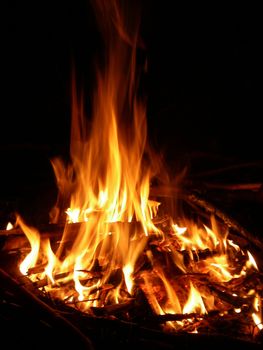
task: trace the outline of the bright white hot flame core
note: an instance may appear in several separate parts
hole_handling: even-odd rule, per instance
[[[197,312],[201,314],[203,314],[207,313],[203,300],[200,294],[194,287],[192,283],[190,281],[190,291],[188,299],[183,309],[183,313],[188,314],[192,312]]]
[[[8,222],[7,227],[6,225],[6,230],[10,230],[14,228],[14,227],[11,222]]]

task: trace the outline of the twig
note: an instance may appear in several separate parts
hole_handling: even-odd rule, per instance
[[[195,175],[194,177],[197,178],[213,175],[222,173],[229,172],[233,170],[244,168],[254,167],[257,166],[261,166],[262,168],[263,164],[262,161],[256,161],[254,162],[250,162],[246,163],[236,164],[228,166],[221,168],[205,171]]]
[[[238,191],[242,190],[243,191],[259,191],[263,186],[263,184],[261,183],[248,183],[230,184],[212,183],[204,182],[205,187],[213,189],[218,189],[225,190]]]

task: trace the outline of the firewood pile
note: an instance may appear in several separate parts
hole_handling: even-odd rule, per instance
[[[106,331],[102,339],[114,338],[116,342],[121,340],[124,333],[128,340],[127,329],[132,328],[134,333],[147,334],[148,342],[157,337],[155,344],[165,346],[175,337],[194,336],[201,340],[205,336],[232,342],[243,342],[255,347],[260,346],[262,341],[261,312],[260,306],[263,295],[263,275],[260,271],[262,244],[259,239],[241,227],[233,220],[196,195],[190,194],[184,197],[190,211],[193,207],[203,213],[202,222],[212,214],[217,218],[218,231],[225,238],[227,233],[226,247],[222,248],[221,243],[215,244],[213,249],[197,249],[193,244],[191,249],[183,246],[169,218],[164,216],[155,219],[155,224],[163,234],[152,234],[148,238],[141,255],[137,260],[133,274],[134,288],[129,292],[124,282],[123,270],[114,265],[109,275],[102,284],[105,264],[111,263],[97,259],[92,269],[81,271],[81,284],[86,288],[93,287],[87,299],[80,297],[74,286],[74,275],[72,270],[54,274],[52,284],[47,275],[43,275],[47,262],[43,261],[28,269],[27,274],[23,277],[18,269],[19,263],[30,250],[27,240],[20,227],[9,231],[1,230],[2,249],[1,254],[1,283],[3,287],[1,294],[1,319],[8,318],[6,311],[14,313],[24,305],[38,318],[48,319],[47,323],[66,331],[82,345],[92,347],[90,339],[94,342],[94,334],[99,337],[97,327]],[[59,224],[40,226],[41,238],[49,237],[53,251],[60,242],[63,226]],[[225,279],[219,281],[217,274],[222,273],[224,267],[217,267],[214,259],[221,257],[220,249],[228,249],[228,262],[231,273],[225,271]],[[125,225],[130,227],[130,232],[137,232],[140,224],[136,222],[130,223],[112,223],[112,235],[114,235],[114,227]],[[81,223],[67,224],[73,233],[77,231]],[[118,290],[119,301],[113,301],[112,292]],[[70,240],[63,243],[66,252],[72,246]],[[211,260],[216,269],[212,271],[207,262]],[[141,338],[132,336],[135,342]],[[179,312],[175,312],[177,302]],[[249,261],[249,255],[255,258]],[[58,295],[66,295],[63,299]],[[133,239],[142,239],[134,236]]]

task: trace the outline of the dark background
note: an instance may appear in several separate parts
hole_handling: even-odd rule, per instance
[[[262,131],[261,125],[262,113],[261,62],[260,53],[261,47],[260,22],[257,18],[258,9],[248,4],[232,8],[228,5],[180,5],[173,1],[149,1],[139,1],[142,7],[141,35],[145,44],[148,61],[148,72],[145,78],[148,98],[148,127],[150,143],[163,154],[170,167],[175,171],[187,164],[190,177],[211,169],[254,162],[261,164],[260,173],[257,168],[235,175],[230,181],[262,181]],[[100,40],[92,8],[88,0],[46,1],[9,1],[3,13],[4,25],[1,42],[3,63],[1,67],[2,85],[0,157],[1,165],[1,182],[0,186],[1,218],[14,208],[23,211],[26,202],[33,214],[42,212],[40,220],[46,220],[47,214],[41,208],[53,205],[56,195],[56,187],[49,159],[56,155],[66,155],[68,150],[70,119],[70,81],[73,62],[86,87],[86,94],[93,92],[94,64],[96,55],[100,53]]]

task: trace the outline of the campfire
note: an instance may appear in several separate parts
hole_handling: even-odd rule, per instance
[[[262,336],[262,313],[263,281],[260,257],[262,243],[236,223],[197,195],[167,184],[167,175],[160,157],[153,152],[147,142],[146,105],[137,92],[139,71],[136,62],[137,50],[142,48],[138,35],[138,27],[126,26],[121,11],[114,2],[98,1],[96,7],[98,17],[105,40],[105,68],[98,67],[97,84],[94,95],[92,124],[86,119],[84,94],[77,89],[74,73],[72,87],[72,114],[70,160],[67,164],[60,158],[53,159],[52,163],[58,187],[57,203],[50,213],[50,224],[31,228],[18,213],[14,222],[1,231],[1,237],[6,237],[1,253],[9,257],[7,266],[12,266],[12,279],[28,293],[34,295],[62,315],[66,312],[85,321],[94,319],[119,320],[175,335],[189,333],[227,335],[259,343]]]

